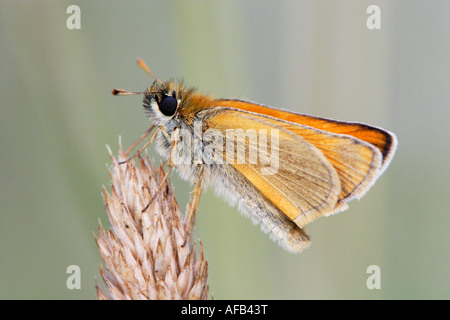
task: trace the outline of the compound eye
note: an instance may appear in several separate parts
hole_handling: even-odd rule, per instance
[[[175,98],[171,96],[164,95],[158,105],[159,105],[159,108],[162,113],[167,116],[171,116],[174,115],[177,108],[177,103],[178,105],[176,98]]]

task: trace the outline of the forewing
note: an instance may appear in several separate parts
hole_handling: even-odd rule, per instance
[[[305,115],[277,109],[261,105],[238,100],[224,100],[218,100],[217,105],[227,105],[236,108],[268,117],[277,121],[282,120],[291,123],[284,126],[296,134],[300,135],[307,141],[311,143],[321,151],[335,168],[339,175],[342,189],[339,198],[339,206],[338,211],[346,208],[345,202],[355,197],[360,198],[366,193],[376,180],[384,171],[389,164],[396,150],[397,140],[394,134],[380,128],[354,122],[345,122]]]
[[[204,116],[204,129],[213,128],[222,132],[227,146],[233,143],[234,147],[232,153],[225,146],[223,152],[223,160],[232,166],[260,191],[262,196],[267,198],[271,202],[300,227],[320,216],[331,214],[335,210],[341,189],[339,176],[334,168],[320,150],[315,147],[301,136],[285,128],[286,122],[238,109],[218,107],[208,111],[208,116]],[[267,133],[267,148],[260,144],[261,136],[263,132]],[[239,160],[239,152],[241,146],[247,152],[243,160]],[[278,135],[278,143],[274,143],[272,135]],[[255,155],[255,151],[258,155],[255,163],[251,155]],[[257,134],[258,140],[253,138],[253,132]],[[232,140],[230,132],[234,134]],[[266,159],[271,159],[270,164]],[[244,134],[235,134],[239,132]]]
[[[381,153],[382,157],[380,169],[380,174],[384,171],[389,164],[396,150],[397,143],[397,139],[395,135],[387,130],[357,122],[346,122],[301,114],[273,108],[266,106],[239,100],[235,100],[219,99],[215,104],[219,106],[232,106],[239,109],[269,116],[279,119],[318,129],[324,131],[338,134],[349,135],[358,139],[366,142],[376,147]]]

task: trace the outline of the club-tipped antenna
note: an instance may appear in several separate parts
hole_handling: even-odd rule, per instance
[[[138,65],[146,72],[156,81],[161,84],[164,84],[164,82],[160,80],[154,75],[146,64],[143,59],[139,58],[137,60]]]
[[[147,92],[137,92],[131,91],[120,89],[113,89],[112,92],[113,95],[123,96],[128,95],[137,95],[144,94]]]
[[[138,95],[150,93],[156,93],[161,91],[155,91],[137,92],[120,89],[113,89],[112,92],[113,95],[121,96],[134,95]],[[141,58],[137,58],[137,62],[139,66],[140,67],[146,72],[157,82],[161,84],[164,84],[164,82],[158,79],[151,71],[146,64]]]

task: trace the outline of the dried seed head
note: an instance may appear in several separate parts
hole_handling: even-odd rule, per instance
[[[158,191],[164,172],[162,166],[158,168],[152,166],[148,158],[143,159],[139,156],[139,167],[132,160],[122,164],[111,153],[112,163],[110,170],[112,189],[110,194],[103,188],[105,209],[110,223],[110,230],[105,229],[100,223],[96,241],[107,270],[100,268],[101,275],[107,287],[104,291],[97,286],[98,299],[207,299],[209,288],[207,284],[207,262],[203,256],[203,249],[200,241],[198,253],[193,242],[190,226],[194,221],[184,221],[173,193],[173,189],[168,179],[158,193]],[[118,155],[121,161],[127,159],[121,147]],[[154,196],[152,203],[148,206]]]

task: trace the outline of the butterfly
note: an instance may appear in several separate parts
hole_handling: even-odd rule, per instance
[[[175,80],[162,81],[156,78],[140,58],[138,64],[155,79],[151,87],[144,92],[135,92],[118,89],[112,91],[116,95],[144,94],[143,105],[152,126],[143,137],[151,136],[142,150],[152,142],[156,142],[156,149],[163,158],[169,161],[169,169],[175,168],[183,179],[195,185],[195,197],[199,198],[202,189],[212,185],[218,195],[237,207],[275,241],[288,251],[296,253],[309,246],[311,240],[303,227],[319,217],[332,215],[347,209],[349,200],[361,198],[387,168],[396,150],[397,140],[395,134],[380,128],[357,122],[345,122],[291,112],[251,102],[234,99],[218,99],[204,94]]]

